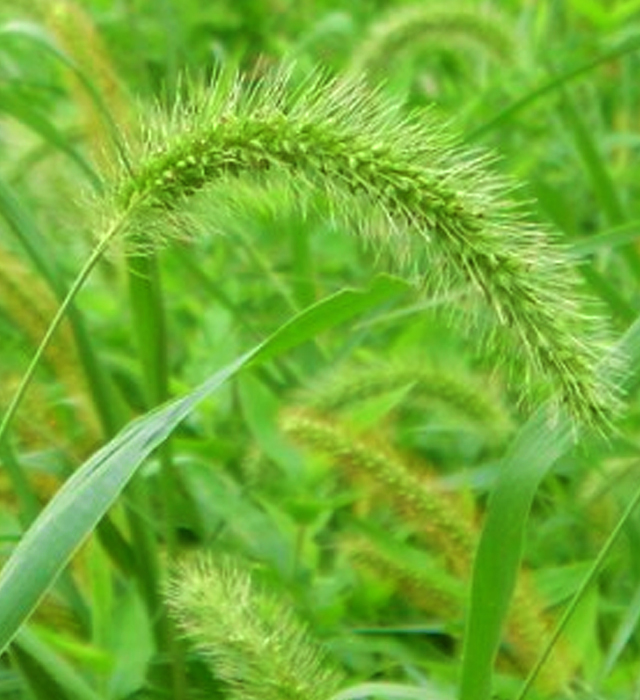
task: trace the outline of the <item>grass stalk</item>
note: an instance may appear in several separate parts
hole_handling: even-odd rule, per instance
[[[588,589],[593,583],[601,570],[607,558],[631,517],[633,513],[640,503],[640,488],[638,488],[616,525],[601,548],[588,571],[554,629],[546,647],[529,673],[515,700],[524,700],[543,667],[547,661],[564,630]]]
[[[146,389],[148,408],[159,405],[169,398],[166,326],[162,297],[161,280],[156,252],[150,251],[147,255],[132,254],[129,259],[129,286],[134,325]],[[151,617],[155,622],[156,636],[161,647],[169,651],[171,659],[173,690],[173,697],[177,700],[184,700],[187,696],[184,659],[180,643],[172,632],[172,623],[162,609],[158,595],[159,587],[159,569],[157,539],[149,528],[141,527],[142,521],[136,518],[138,538],[144,542],[144,555],[140,564],[147,569],[146,597]],[[168,439],[159,450],[160,472],[159,476],[161,510],[159,519],[169,561],[177,555],[177,539],[174,526],[176,520],[174,501],[176,482],[171,454],[171,445]],[[137,505],[144,508],[151,517],[152,509],[148,499],[134,479],[129,487]]]
[[[8,430],[14,418],[45,352],[77,295],[111,243],[124,227],[127,216],[123,216],[110,227],[95,247],[72,284],[51,322],[44,336],[32,358],[11,401],[0,422],[0,445],[6,438]]]

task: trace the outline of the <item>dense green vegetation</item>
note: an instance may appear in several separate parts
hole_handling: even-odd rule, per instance
[[[640,1],[559,0],[448,3],[381,0],[358,2],[79,0],[44,1],[0,10],[0,697],[15,700],[161,699],[342,700],[361,698],[444,700],[640,699],[640,476],[638,373],[640,362],[640,177]]]

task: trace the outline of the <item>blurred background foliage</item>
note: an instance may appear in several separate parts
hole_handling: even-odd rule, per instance
[[[184,423],[168,445],[148,461],[109,516],[111,530],[87,542],[0,665],[0,698],[224,698],[226,690],[166,619],[160,594],[172,561],[200,550],[234,556],[251,566],[264,587],[289,602],[352,682],[384,681],[422,686],[425,699],[454,697],[471,567],[487,497],[505,449],[532,409],[520,401],[519,377],[450,321],[468,290],[442,298],[406,295],[230,384]],[[640,177],[640,3],[629,0],[517,0],[463,3],[313,0],[139,0],[41,1],[0,6],[0,400],[6,405],[65,290],[96,240],[96,215],[91,214],[113,157],[110,120],[131,140],[155,103],[170,104],[184,87],[184,74],[203,82],[232,66],[259,80],[268,68],[287,60],[297,80],[314,71],[360,74],[407,109],[428,106],[470,145],[498,153],[495,169],[524,183],[516,192],[565,246],[617,335],[637,319],[640,299]],[[261,339],[293,313],[345,286],[365,286],[390,264],[334,223],[323,200],[306,212],[276,189],[219,218],[213,206],[202,215],[211,234],[178,241],[144,259],[116,247],[90,280],[71,318],[52,344],[0,458],[0,555],[6,559],[27,524],[73,470],[130,418],[187,389]],[[498,697],[510,697],[544,647],[551,627],[638,485],[640,417],[633,386],[627,408],[607,443],[591,437],[559,461],[539,491],[529,522],[523,570],[498,661]],[[540,677],[531,697],[640,698],[640,519],[635,515]],[[393,696],[383,683],[372,697]]]

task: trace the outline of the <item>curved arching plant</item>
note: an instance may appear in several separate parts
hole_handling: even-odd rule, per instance
[[[348,219],[356,231],[376,233],[377,242],[387,249],[400,266],[418,270],[419,282],[436,289],[461,280],[472,285],[472,297],[484,300],[518,344],[527,375],[547,374],[559,389],[561,399],[577,419],[601,422],[615,402],[612,388],[596,371],[602,333],[598,322],[583,312],[576,281],[559,247],[552,244],[547,233],[525,220],[525,212],[510,196],[513,186],[488,170],[488,157],[461,149],[429,113],[419,112],[406,117],[399,106],[356,81],[315,76],[296,86],[285,70],[252,82],[248,79],[222,79],[206,90],[188,90],[168,117],[160,113],[143,127],[142,148],[132,146],[101,205],[110,223],[77,279],[0,426],[1,441],[40,356],[71,301],[111,242],[128,231],[143,246],[153,246],[190,221],[181,215],[189,201],[201,191],[242,178],[264,185],[273,176],[303,197],[311,189],[325,192],[334,216]],[[491,337],[506,338],[506,333],[494,333]]]
[[[512,185],[488,171],[488,157],[465,151],[424,111],[406,117],[398,106],[356,81],[315,77],[295,86],[283,71],[252,84],[247,80],[220,81],[214,89],[194,93],[175,108],[170,119],[159,119],[145,132],[144,149],[129,159],[134,165],[115,182],[107,209],[116,211],[112,231],[128,220],[145,244],[153,243],[153,236],[180,225],[180,214],[187,202],[201,191],[232,179],[249,178],[262,184],[275,175],[302,196],[311,188],[325,192],[334,216],[348,219],[356,231],[372,233],[400,265],[418,271],[419,282],[435,289],[461,281],[471,284],[473,300],[483,299],[508,332],[518,343],[528,374],[544,373],[554,381],[571,412],[580,419],[601,420],[612,403],[612,391],[595,370],[602,333],[598,323],[583,312],[577,284],[560,248],[551,242],[547,233],[526,221],[522,207],[511,198]]]
[[[486,157],[460,149],[440,125],[423,112],[406,117],[398,106],[356,81],[313,77],[298,85],[285,71],[256,81],[221,78],[216,85],[204,91],[188,90],[168,118],[160,113],[144,127],[143,146],[131,146],[100,205],[106,224],[101,237],[52,322],[0,426],[1,443],[38,362],[74,298],[111,243],[126,234],[141,249],[153,247],[191,225],[190,202],[221,188],[233,203],[232,183],[266,186],[272,178],[310,204],[309,192],[321,191],[334,217],[350,222],[355,231],[376,237],[374,242],[387,250],[402,270],[417,271],[418,283],[436,289],[462,282],[471,287],[468,302],[493,313],[497,321],[496,339],[511,336],[522,354],[528,375],[548,377],[576,420],[604,422],[616,400],[611,380],[597,370],[602,333],[598,323],[583,312],[578,287],[560,248],[553,245],[546,232],[528,223],[520,206],[510,196],[511,185],[489,172]],[[83,507],[87,534],[124,486],[137,466],[204,397],[265,351],[259,346],[185,397],[154,411],[130,426],[80,468],[33,527],[20,556],[40,537],[48,537],[57,509]],[[75,544],[61,548],[58,561],[42,561],[45,570],[38,577],[49,582]],[[5,642],[34,601],[28,601],[22,611],[9,611],[12,624],[5,623]],[[18,586],[22,571],[14,559],[0,585]],[[77,501],[81,490],[101,503]],[[297,322],[309,334],[306,317]]]
[[[421,3],[400,8],[394,7],[391,12],[379,19],[368,28],[364,41],[355,49],[351,61],[351,70],[355,73],[368,72],[375,76],[388,61],[390,56],[396,56],[408,50],[420,51],[457,50],[473,45],[501,61],[511,60],[515,54],[513,31],[503,17],[493,11],[470,4],[437,5]]]

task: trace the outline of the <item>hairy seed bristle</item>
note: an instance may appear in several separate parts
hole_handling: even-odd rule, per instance
[[[341,675],[318,644],[313,642],[305,626],[296,618],[291,609],[274,597],[259,589],[248,573],[229,560],[217,562],[210,556],[201,555],[195,560],[183,565],[170,582],[167,598],[171,611],[188,637],[211,666],[214,674],[224,682],[230,691],[230,697],[239,700],[329,700],[336,692],[341,681]]]
[[[419,479],[406,465],[403,459],[388,447],[352,434],[340,424],[325,417],[315,416],[310,412],[298,410],[284,413],[280,422],[284,432],[298,443],[328,456],[332,459],[350,475],[366,475],[373,483],[382,487],[382,497],[409,521],[417,526],[416,535],[443,555],[451,569],[459,573],[468,571],[471,554],[475,545],[476,535],[465,520],[459,504],[451,494],[443,493],[433,479]]]
[[[192,196],[216,183],[249,177],[262,183],[275,174],[288,181],[294,190],[318,189],[326,194],[334,215],[349,219],[356,230],[367,230],[365,215],[354,203],[365,203],[387,225],[379,240],[402,265],[409,251],[412,266],[419,266],[421,276],[435,287],[465,280],[493,311],[499,325],[518,343],[531,375],[545,374],[556,382],[562,400],[576,418],[597,423],[605,421],[615,400],[611,383],[597,371],[602,334],[599,323],[583,312],[578,285],[561,248],[552,244],[546,232],[524,221],[521,207],[511,199],[512,186],[489,172],[486,158],[464,151],[425,112],[406,117],[398,106],[355,81],[312,79],[295,89],[281,76],[251,86],[240,82],[219,91],[214,89],[175,109],[171,123],[152,129],[147,136],[148,150],[133,160],[138,164],[131,175],[126,170],[114,189],[115,202],[124,212],[132,209],[179,219],[178,211]]]

